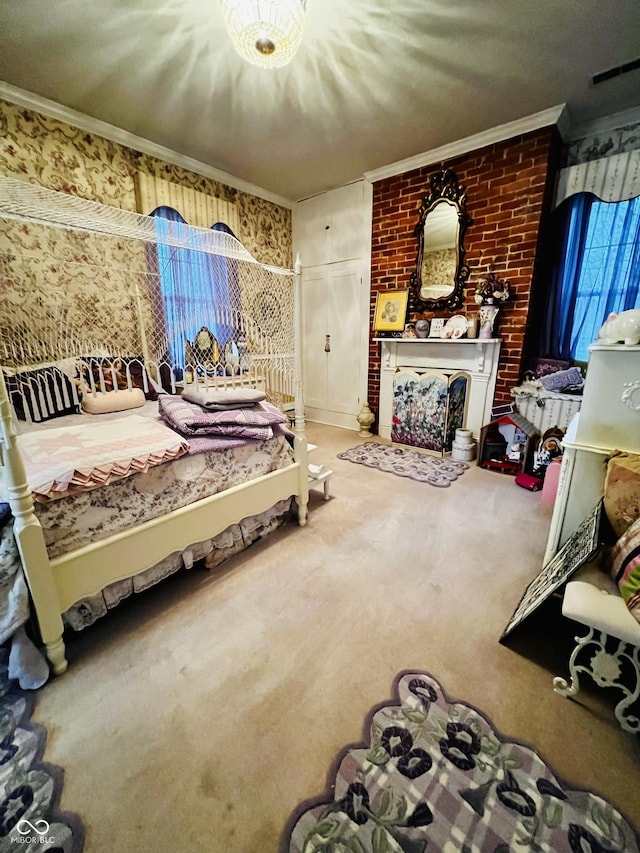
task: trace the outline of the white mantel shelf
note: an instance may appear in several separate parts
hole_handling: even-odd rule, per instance
[[[429,337],[425,338],[401,338],[378,337],[373,339],[374,342],[396,343],[413,345],[436,344],[452,345],[467,344],[483,345],[499,343],[502,340],[498,338],[485,339],[477,338],[472,339],[468,338],[456,338],[458,339]]]
[[[456,339],[428,338],[373,338],[381,345],[380,398],[378,417],[378,429],[381,436],[390,438],[393,410],[393,376],[400,367],[412,370],[433,370],[447,372],[466,371],[471,377],[466,426],[478,438],[482,427],[490,421],[496,382],[501,339],[460,338]]]

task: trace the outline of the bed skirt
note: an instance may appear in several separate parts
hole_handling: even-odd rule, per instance
[[[89,626],[125,599],[136,593],[142,592],[182,569],[190,569],[200,560],[207,569],[213,569],[267,535],[291,519],[294,507],[294,498],[289,498],[278,503],[265,512],[244,519],[216,536],[194,544],[183,552],[174,553],[144,572],[109,585],[99,593],[76,603],[63,614],[63,623],[78,632]]]

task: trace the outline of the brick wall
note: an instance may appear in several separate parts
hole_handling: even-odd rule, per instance
[[[430,177],[441,169],[452,168],[467,195],[467,212],[473,220],[466,232],[464,242],[470,275],[466,285],[463,306],[455,312],[441,310],[409,315],[411,323],[420,317],[449,316],[453,313],[477,314],[478,307],[473,298],[477,282],[491,269],[510,282],[511,298],[500,307],[496,333],[502,342],[495,398],[495,404],[511,401],[509,390],[520,382],[523,365],[534,331],[534,319],[544,301],[545,282],[541,276],[544,224],[548,213],[561,150],[561,141],[555,127],[547,127],[475,151],[465,155],[383,180],[375,184],[373,203],[370,326],[371,331],[377,292],[407,288],[416,263],[417,241],[413,235],[422,198],[429,188]],[[379,403],[379,344],[374,342],[370,331],[368,401],[376,415]]]

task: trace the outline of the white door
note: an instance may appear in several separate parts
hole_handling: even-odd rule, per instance
[[[325,352],[325,336],[329,333],[327,308],[328,274],[326,266],[303,269],[302,282],[303,328],[302,350],[303,356],[303,380],[305,408],[326,410],[328,397],[327,390],[328,385],[327,374],[327,356]]]
[[[362,336],[368,331],[367,318],[363,316],[363,301],[360,262],[330,265],[303,271],[302,289],[304,324],[303,351],[305,406],[307,419],[358,430],[356,418],[362,404],[362,372],[367,359],[363,354]]]

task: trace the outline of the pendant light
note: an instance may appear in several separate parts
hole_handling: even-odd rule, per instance
[[[235,49],[240,56],[254,65],[265,68],[276,68],[286,65],[293,57],[299,45],[303,31],[306,0],[220,0],[228,32]]]

